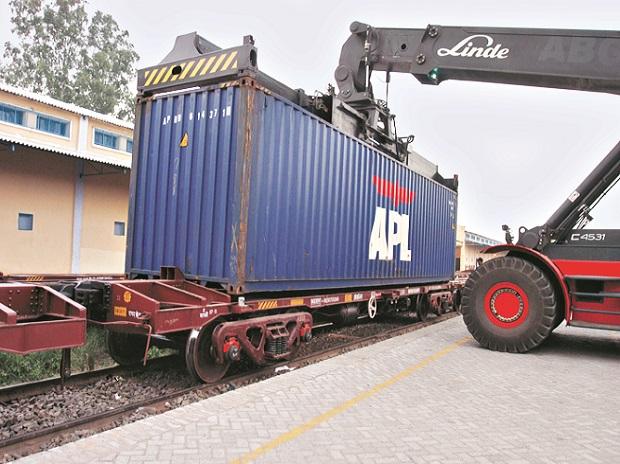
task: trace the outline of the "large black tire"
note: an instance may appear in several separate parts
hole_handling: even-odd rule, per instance
[[[552,331],[556,329],[565,319],[565,315],[563,311],[559,308],[557,308],[555,317],[554,319]]]
[[[501,257],[486,262],[471,274],[463,289],[461,309],[466,326],[472,335],[482,346],[496,351],[525,352],[537,347],[547,338],[553,329],[556,318],[557,305],[555,292],[552,283],[540,269],[528,261],[515,257]]]

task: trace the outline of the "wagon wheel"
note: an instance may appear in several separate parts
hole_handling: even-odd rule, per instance
[[[217,326],[216,322],[203,327],[199,330],[193,330],[188,337],[185,356],[187,369],[194,378],[204,383],[214,383],[222,379],[228,370],[231,362],[225,360],[223,364],[218,363],[215,357],[215,351],[212,345],[212,336],[213,332]]]
[[[417,308],[417,312],[418,318],[421,322],[423,322],[427,321],[429,310],[430,303],[427,297],[426,296],[422,296],[418,302]]]
[[[107,351],[111,358],[118,364],[122,366],[129,366],[138,364],[143,362],[146,349],[147,340],[146,336],[132,333],[109,331],[106,332],[106,345]]]
[[[373,293],[367,303],[367,305],[368,315],[370,319],[374,319],[376,317],[377,313],[377,300],[375,295]]]

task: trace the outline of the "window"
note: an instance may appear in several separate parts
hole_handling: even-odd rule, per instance
[[[2,121],[20,125],[24,125],[24,110],[4,104],[0,104],[0,121]]]
[[[125,236],[125,222],[115,221],[114,224],[114,235],[119,236]]]
[[[18,213],[18,230],[29,231],[33,230],[33,214],[25,213]]]
[[[94,144],[97,145],[113,149],[118,149],[119,137],[113,134],[97,129],[95,129],[94,136]]]
[[[68,121],[65,121],[51,117],[37,114],[36,126],[37,130],[65,137],[68,137],[69,133],[69,125]]]
[[[126,151],[129,153],[132,153],[133,145],[133,141],[129,139],[127,139],[126,147]]]

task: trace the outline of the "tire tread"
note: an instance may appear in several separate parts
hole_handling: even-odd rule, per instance
[[[464,286],[462,294],[461,305],[464,322],[472,336],[477,340],[480,345],[492,350],[524,353],[537,347],[544,342],[554,328],[557,320],[557,300],[553,284],[541,269],[531,263],[519,257],[508,256],[489,260],[472,273]],[[542,315],[538,324],[516,339],[499,337],[495,334],[489,332],[478,320],[478,314],[472,306],[474,300],[473,296],[481,280],[491,272],[501,272],[502,270],[515,271],[521,274],[535,286],[542,302]]]

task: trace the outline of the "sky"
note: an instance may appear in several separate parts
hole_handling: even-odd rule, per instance
[[[421,85],[410,75],[392,74],[389,105],[396,116],[399,134],[415,134],[414,149],[437,164],[443,176],[460,175],[458,222],[471,231],[502,240],[501,224],[509,224],[515,232],[519,226],[532,227],[543,223],[620,138],[620,102],[615,95],[480,83],[448,81],[438,86]],[[177,35],[194,31],[222,47],[240,45],[244,35],[252,34],[257,42],[259,69],[294,88],[304,88],[309,95],[335,82],[333,75],[342,45],[349,35],[348,25],[355,19],[378,27],[400,27],[423,28],[428,24],[498,27],[534,27],[619,30],[620,4],[617,0],[515,0],[511,1],[481,0],[388,1],[342,0],[287,1],[283,0],[218,2],[181,0],[163,1],[90,0],[88,11],[100,10],[112,14],[122,28],[127,29],[140,57],[139,68],[157,64],[171,48]],[[620,191],[617,187],[595,210],[591,228],[619,227],[616,220]],[[0,0],[0,43],[10,40],[9,8],[7,0]],[[375,95],[384,98],[383,84],[375,80]]]

